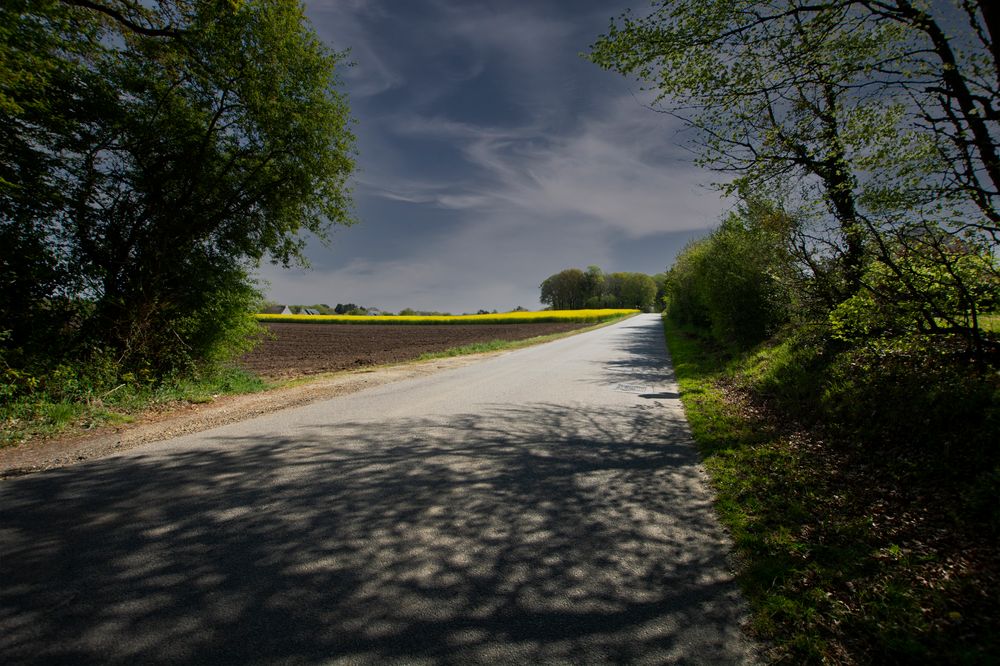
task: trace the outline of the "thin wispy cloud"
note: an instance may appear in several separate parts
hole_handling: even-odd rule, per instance
[[[343,75],[356,119],[360,153],[355,189],[361,225],[337,233],[331,248],[310,247],[311,273],[261,270],[273,299],[293,303],[349,301],[391,309],[406,307],[459,311],[538,305],[538,282],[566,266],[597,263],[609,270],[661,271],[688,238],[712,226],[726,205],[706,184],[712,177],[693,166],[675,120],[647,109],[625,80],[602,71],[578,56],[627,4],[517,0],[487,2],[325,0],[306,3],[319,35],[337,49],[349,48],[357,64]]]
[[[492,210],[505,206],[549,216],[580,215],[595,218],[616,229],[634,236],[660,232],[703,228],[712,221],[705,216],[705,201],[711,202],[713,211],[719,195],[705,185],[705,172],[691,165],[686,154],[676,146],[679,128],[671,118],[653,113],[631,96],[621,96],[593,112],[573,130],[560,136],[551,128],[536,125],[510,129],[482,127],[440,118],[407,118],[395,126],[399,133],[450,140],[460,146],[468,165],[485,175],[472,184],[401,182],[396,190],[383,190],[382,195],[446,207]]]

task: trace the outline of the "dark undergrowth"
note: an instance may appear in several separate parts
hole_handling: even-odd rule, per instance
[[[717,344],[711,337],[666,321],[666,332],[688,418],[718,494],[718,511],[734,538],[740,562],[740,579],[753,608],[753,631],[771,644],[770,657],[786,663],[893,663],[996,664],[1000,658],[1000,484],[998,375],[994,368],[972,367],[942,339],[925,348],[915,345],[841,349],[820,330],[798,329],[741,354]]]

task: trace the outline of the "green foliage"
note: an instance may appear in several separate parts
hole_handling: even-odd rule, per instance
[[[996,400],[997,379],[979,375],[970,386],[956,386],[971,379],[951,357],[924,364],[925,353],[861,354],[838,347],[821,328],[797,328],[741,357],[726,356],[701,330],[680,327],[667,317],[664,324],[688,420],[717,494],[717,509],[733,537],[741,564],[738,576],[753,609],[752,630],[769,641],[772,659],[797,663],[988,663],[999,647],[994,627],[1000,616],[1000,605],[988,587],[996,578],[996,535],[1000,533],[1000,509],[995,502],[1000,483],[1000,453],[987,440],[997,432],[1000,404]],[[986,561],[970,565],[968,555],[982,551]]]
[[[821,399],[826,389],[830,359],[835,353],[828,330],[820,326],[787,326],[771,338],[753,348],[740,365],[743,385],[757,395],[799,419],[807,420],[819,414]]]
[[[249,351],[260,339],[263,332],[254,314],[261,295],[242,271],[217,270],[204,272],[197,281],[199,298],[191,300],[183,310],[176,312],[167,325],[173,326],[178,344],[157,356],[172,359],[168,367],[181,368],[200,365],[216,366]]]
[[[398,313],[398,316],[427,316],[448,317],[452,316],[450,313],[446,312],[416,310],[411,308],[405,308]]]
[[[761,203],[751,203],[732,214],[708,238],[691,244],[681,252],[669,273],[665,286],[669,314],[678,322],[708,327],[720,341],[747,347],[764,340],[790,318],[794,297],[791,280],[792,260],[787,250],[790,224],[781,211]]]
[[[116,358],[106,354],[95,354],[89,360],[58,364],[54,367],[17,370],[8,367],[0,377],[0,447],[19,444],[33,438],[55,435],[68,429],[89,429],[101,426],[129,422],[138,414],[152,406],[177,402],[210,402],[215,395],[256,392],[268,387],[258,378],[232,366],[215,366],[158,378],[149,369],[129,370],[118,363]]]
[[[610,305],[606,305],[602,300],[602,296],[606,293],[606,279],[602,269],[598,266],[594,265],[589,265],[584,275],[584,281],[582,287],[584,302],[584,307],[591,308],[615,307]]]
[[[583,309],[589,295],[590,283],[586,274],[579,269],[572,268],[564,270],[545,279],[540,286],[540,302],[550,305],[555,310]]]
[[[870,263],[863,278],[864,289],[838,305],[829,315],[834,336],[845,341],[863,341],[881,337],[898,337],[929,333],[957,334],[978,345],[985,329],[979,317],[1000,307],[1000,273],[988,249],[957,241],[941,231],[925,233],[894,244],[883,244],[880,258]]]
[[[651,276],[656,286],[656,292],[653,306],[655,311],[661,311],[665,308],[667,300],[667,293],[668,273],[664,272]]]
[[[710,247],[710,241],[706,239],[689,242],[678,255],[673,265],[667,274],[668,278],[665,287],[665,312],[675,321],[681,324],[705,327],[711,326],[703,291],[700,286],[700,278],[703,272],[704,258]]]
[[[823,418],[838,427],[847,438],[869,442],[881,449],[902,449],[915,456],[928,451],[949,465],[937,471],[942,475],[961,471],[975,476],[982,472],[981,465],[996,457],[995,433],[1000,432],[1000,383],[995,372],[970,366],[960,338],[913,337],[888,339],[850,348],[837,355],[827,368],[821,404]]]
[[[623,272],[604,274],[600,267],[591,265],[586,272],[573,268],[564,270],[546,279],[541,285],[540,301],[550,305],[557,310],[590,309],[637,309],[651,312],[655,303],[657,285],[650,276],[641,273]]]
[[[265,258],[285,264],[302,260],[303,231],[325,238],[330,225],[350,222],[347,179],[353,168],[353,143],[346,102],[337,90],[336,69],[344,56],[328,51],[311,30],[298,3],[285,0],[250,0],[239,3],[164,0],[122,10],[143,26],[158,26],[152,35],[86,7],[45,0],[16,0],[16,11],[3,11],[0,30],[0,242],[14,250],[0,272],[0,317],[11,332],[10,343],[22,369],[58,352],[81,363],[96,353],[111,353],[125,368],[148,368],[161,375],[233,355],[246,347],[242,338],[256,329],[248,315],[258,298],[247,274]]]
[[[670,340],[688,416],[719,491],[719,507],[748,563],[742,576],[756,610],[755,627],[778,643],[782,658],[792,662],[987,663],[997,652],[997,561],[1000,400],[1000,343],[994,330],[1000,290],[995,254],[1000,233],[1000,142],[994,109],[1000,107],[995,9],[980,0],[958,3],[872,2],[671,0],[640,16],[625,13],[592,48],[592,61],[637,79],[658,93],[656,104],[694,127],[702,164],[734,175],[726,188],[748,200],[775,199],[794,212],[790,219],[775,208],[751,204],[680,254],[665,283],[669,320],[694,326],[690,339],[675,332]],[[748,350],[747,358],[719,358],[702,347]]]
[[[633,308],[649,312],[653,307],[656,294],[656,285],[652,278],[646,274],[630,272],[618,272],[607,275],[605,279],[604,289],[605,295],[610,297],[611,302],[616,304],[612,307],[625,308]]]
[[[922,318],[926,327],[964,328],[971,345],[983,350],[975,330],[976,273],[964,258],[994,253],[1000,236],[1000,138],[992,109],[1000,104],[998,51],[982,26],[996,23],[988,3],[974,0],[952,7],[948,3],[804,2],[733,3],[726,0],[672,0],[643,15],[623,14],[592,47],[591,59],[599,65],[636,78],[658,93],[657,103],[695,128],[701,164],[734,174],[726,190],[780,198],[795,205],[794,248],[801,272],[810,277],[800,301],[817,300],[828,310],[868,289],[838,317],[847,327],[866,325],[856,314],[886,306],[897,320]],[[882,262],[901,286],[893,287],[872,272],[871,263]],[[972,324],[951,320],[956,312]],[[891,307],[894,296],[901,296],[901,307]],[[996,288],[995,269],[987,287]]]

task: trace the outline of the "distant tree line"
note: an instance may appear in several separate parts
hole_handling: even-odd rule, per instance
[[[540,285],[540,301],[558,310],[569,309],[631,308],[647,311],[657,310],[657,295],[665,281],[665,275],[653,276],[635,272],[604,273],[600,267],[591,264],[586,271],[575,268],[566,269],[547,278]]]
[[[323,315],[369,315],[372,309],[368,308],[352,303],[343,304],[339,303],[332,307],[325,303],[323,304],[314,304],[310,305],[300,304],[289,305],[288,308],[294,314],[301,314],[308,310]]]
[[[308,310],[324,315],[380,316],[392,316],[393,312],[370,306],[363,306],[353,303],[339,303],[332,307],[325,303],[308,305],[302,304],[287,305],[292,314],[301,314]],[[398,312],[398,316],[451,316],[450,312],[426,310],[420,310],[412,308],[404,308]],[[262,312],[269,308],[280,304],[266,300],[258,310]],[[480,309],[477,314],[497,313],[496,309],[490,310]],[[525,311],[524,307],[518,306],[511,311]]]

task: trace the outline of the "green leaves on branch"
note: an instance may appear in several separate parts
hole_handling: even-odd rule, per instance
[[[1000,269],[986,247],[976,248],[929,229],[925,235],[887,246],[885,259],[870,263],[864,277],[865,288],[838,305],[830,314],[833,336],[846,341],[861,341],[877,337],[901,337],[917,334],[958,334],[981,346],[982,325],[981,318],[1000,309]]]
[[[248,0],[222,3],[205,0],[162,0],[152,3],[16,0],[0,20],[0,240],[11,250],[0,273],[0,314],[16,348],[44,353],[58,337],[64,350],[108,349],[125,363],[151,363],[163,370],[216,359],[241,348],[257,293],[248,273],[262,260],[305,263],[302,251],[306,232],[325,240],[332,225],[352,223],[348,178],[354,169],[354,142],[348,108],[336,77],[344,55],[327,50],[309,26],[300,3],[290,0]]]
[[[793,263],[788,250],[792,223],[783,212],[764,203],[752,203],[743,206],[727,218],[720,227],[707,238],[694,242],[681,252],[668,274],[666,285],[667,312],[676,322],[708,328],[719,340],[742,347],[749,347],[764,340],[790,319],[797,303]]]
[[[884,268],[903,286],[907,302],[915,303],[928,332],[943,327],[967,336],[973,348],[981,348],[976,326],[955,323],[977,319],[971,313],[996,299],[978,288],[975,275],[957,268],[996,251],[1000,235],[1000,63],[995,45],[1000,36],[1000,23],[989,2],[974,0],[957,5],[913,3],[909,0],[825,2],[814,0],[664,0],[645,15],[623,14],[593,46],[589,57],[600,66],[634,78],[655,94],[653,105],[696,129],[701,164],[732,175],[725,190],[749,199],[776,201],[797,221],[791,243],[798,272],[808,278],[803,297],[819,298],[828,312],[847,300],[855,308],[882,301],[887,288],[877,276]],[[924,279],[913,258],[921,265],[931,262],[944,282]],[[962,296],[942,298],[942,290]]]

